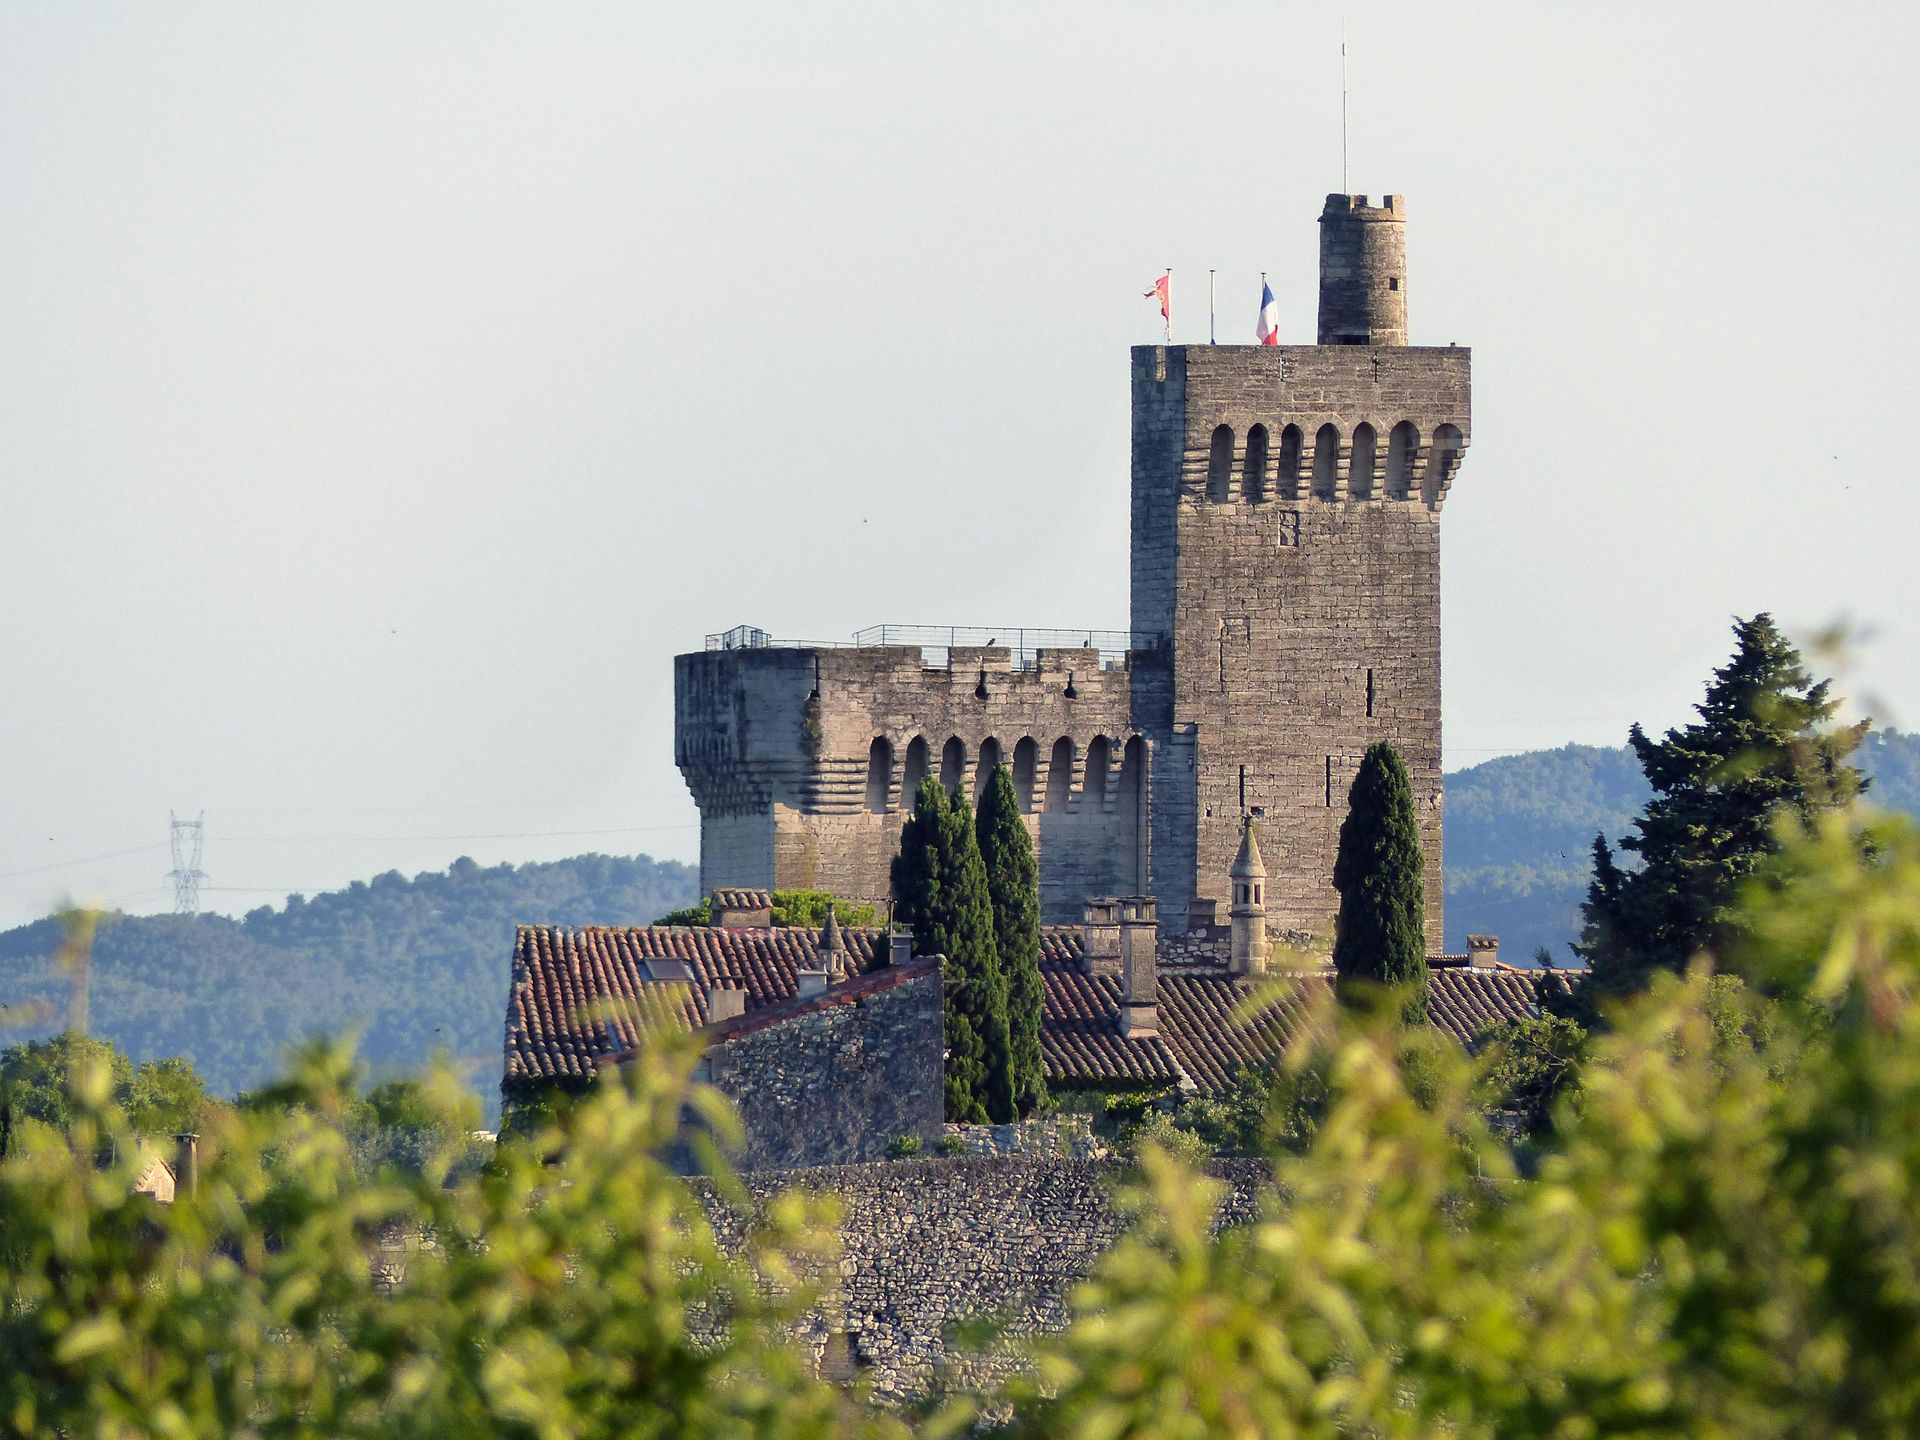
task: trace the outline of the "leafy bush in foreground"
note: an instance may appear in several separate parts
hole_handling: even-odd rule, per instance
[[[1001,1434],[1043,1440],[1376,1436],[1523,1437],[1883,1437],[1920,1432],[1920,831],[1855,812],[1831,815],[1783,849],[1742,891],[1738,943],[1720,970],[1660,975],[1592,1037],[1529,1180],[1483,1110],[1501,1060],[1472,1057],[1431,1029],[1326,1002],[1306,1013],[1275,1106],[1310,1081],[1316,1119],[1270,1155],[1275,1181],[1253,1221],[1217,1233],[1215,1183],[1152,1142],[1127,1196],[1132,1227],[1074,1295],[1069,1328],[1032,1348],[1033,1371],[977,1409],[955,1399],[918,1432],[949,1435],[985,1414]],[[724,1134],[728,1118],[688,1080],[692,1057],[671,1049],[500,1150],[488,1171],[445,1183],[450,1147],[417,1174],[357,1171],[348,1139],[351,1065],[340,1053],[312,1052],[282,1090],[294,1105],[218,1111],[200,1190],[169,1209],[127,1195],[128,1172],[87,1163],[128,1131],[101,1069],[85,1069],[72,1099],[72,1143],[30,1122],[0,1170],[0,1434],[548,1437],[904,1435],[902,1422],[814,1378],[789,1329],[832,1266],[830,1211],[798,1196],[776,1202],[741,1257],[722,1257],[692,1192],[662,1162],[690,1105]],[[391,1297],[376,1283],[370,1242],[386,1230],[432,1234]],[[460,1113],[456,1087],[443,1075],[404,1103]]]

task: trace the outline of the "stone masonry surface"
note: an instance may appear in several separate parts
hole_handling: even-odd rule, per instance
[[[831,1193],[841,1200],[839,1284],[804,1332],[818,1359],[842,1352],[865,1370],[879,1396],[907,1400],[940,1383],[973,1388],[1006,1371],[1007,1357],[973,1352],[953,1339],[953,1327],[969,1319],[996,1318],[1013,1337],[1059,1330],[1068,1318],[1067,1296],[1124,1229],[1112,1192],[1129,1171],[1121,1162],[1035,1158],[963,1157],[755,1174],[744,1178],[751,1207],[789,1188]],[[1208,1168],[1229,1186],[1219,1223],[1250,1220],[1270,1171],[1262,1160],[1221,1160]],[[700,1191],[723,1244],[737,1244],[746,1219],[704,1186]]]
[[[829,990],[807,1005],[769,1019],[750,1013],[722,1030],[704,1056],[705,1077],[735,1104],[747,1139],[736,1163],[744,1169],[859,1163],[882,1159],[893,1142],[910,1136],[929,1149],[943,1134],[943,999],[938,961],[919,961],[896,983],[887,983],[902,972],[882,969],[856,983]]]

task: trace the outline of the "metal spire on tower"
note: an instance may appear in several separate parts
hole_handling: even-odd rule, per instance
[[[190,821],[180,819],[170,811],[170,843],[173,868],[167,875],[174,885],[176,914],[198,913],[200,885],[206,876],[201,868],[204,846],[204,811],[196,818]]]

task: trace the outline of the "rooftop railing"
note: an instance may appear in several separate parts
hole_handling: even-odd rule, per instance
[[[1098,652],[1104,669],[1125,664],[1128,653],[1155,650],[1160,646],[1157,635],[1115,630],[882,624],[856,631],[851,641],[798,641],[778,639],[764,629],[744,625],[705,637],[706,650],[777,648],[859,648],[889,646],[918,647],[922,652],[924,665],[945,669],[955,648],[1005,648],[1015,669],[1034,668],[1040,651],[1086,650]]]

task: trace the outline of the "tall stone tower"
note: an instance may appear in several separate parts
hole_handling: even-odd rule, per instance
[[[1442,934],[1439,514],[1469,439],[1470,354],[1465,348],[1408,346],[1403,200],[1329,195],[1322,215],[1318,334],[1316,346],[1142,346],[1132,351],[1132,630],[1162,638],[1161,663],[1134,673],[1134,724],[1152,739],[1149,836],[1152,882],[1164,923],[1176,924],[1193,901],[1225,902],[1244,816],[1260,816],[1268,875],[1264,908],[1275,929],[1329,933],[1338,898],[1330,885],[1335,847],[1353,775],[1367,745],[1384,738],[1400,749],[1413,779],[1428,863],[1428,936],[1437,945]]]

